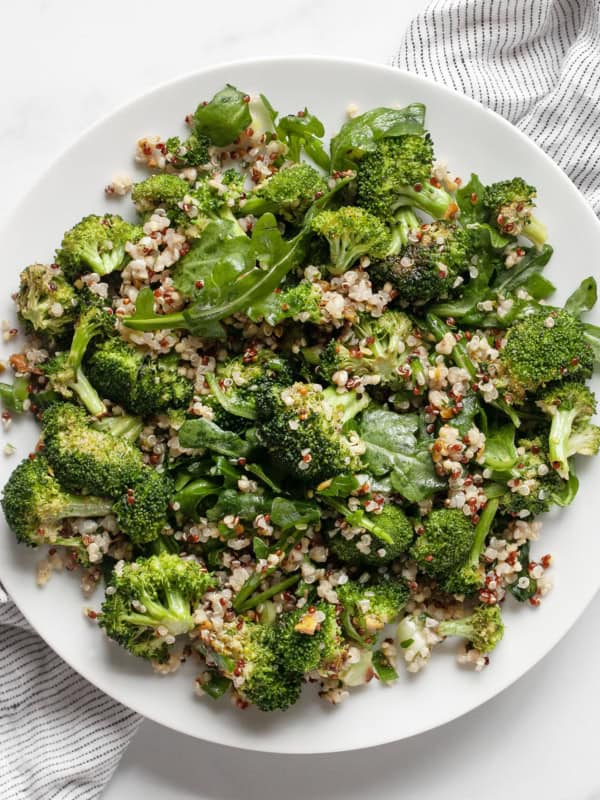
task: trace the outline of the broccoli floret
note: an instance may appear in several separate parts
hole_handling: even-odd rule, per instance
[[[53,405],[44,412],[42,422],[46,458],[67,489],[74,491],[85,491],[117,497],[133,483],[142,471],[142,453],[127,440],[93,428],[90,420],[82,409],[68,403]]]
[[[86,364],[86,371],[92,384],[101,396],[109,399],[126,409],[132,411],[135,404],[133,399],[137,389],[138,374],[145,356],[141,350],[131,347],[118,337],[112,337],[97,346]]]
[[[189,167],[195,167],[204,165],[210,161],[210,156],[209,151],[210,141],[207,137],[200,134],[192,134],[187,138],[182,141],[180,137],[176,136],[168,138],[165,143],[167,152],[166,157],[167,161],[173,166],[178,169]]]
[[[380,140],[373,151],[366,154],[358,163],[357,181],[358,187],[358,204],[382,219],[388,220],[400,206],[410,205],[422,210],[436,219],[450,218],[459,210],[452,196],[442,189],[432,185],[431,178],[433,155],[433,146],[429,136],[419,136],[407,135],[398,137],[387,137]]]
[[[506,333],[506,342],[500,354],[500,361],[505,373],[501,378],[507,388],[518,400],[528,391],[534,391],[548,383],[570,377],[581,379],[590,377],[593,369],[593,356],[590,346],[584,338],[585,329],[580,321],[563,309],[544,309],[516,322]]]
[[[412,525],[400,507],[392,503],[386,503],[378,514],[370,513],[360,509],[352,511],[343,503],[328,497],[322,497],[324,501],[341,515],[346,525],[342,525],[342,531],[330,539],[330,550],[342,563],[379,566],[391,562],[407,551],[414,537],[414,531]],[[344,534],[349,527],[354,535],[349,539]],[[367,543],[362,539],[365,534],[370,535],[371,541]]]
[[[341,275],[363,256],[367,255],[374,259],[383,258],[388,252],[391,245],[391,239],[388,229],[378,218],[361,208],[350,206],[345,206],[335,210],[326,210],[319,213],[312,219],[310,226],[312,231],[325,239],[329,245],[331,263],[325,266],[332,275]]]
[[[369,272],[376,287],[389,281],[395,289],[400,300],[408,304],[423,304],[447,295],[460,273],[468,269],[473,252],[469,232],[453,223],[445,221],[440,221],[421,226],[414,239],[396,255],[389,256],[383,260],[372,265]]]
[[[176,218],[181,216],[182,212],[179,206],[185,196],[191,192],[189,183],[176,175],[164,173],[153,175],[141,182],[135,184],[132,190],[131,197],[139,213],[144,216],[149,214],[158,208],[163,209],[169,217],[172,213]]]
[[[409,599],[409,592],[404,582],[396,579],[380,579],[371,584],[366,584],[355,581],[349,581],[336,589],[339,600],[343,607],[342,620],[342,625],[347,636],[365,644],[365,637],[375,636],[388,624],[394,622]]]
[[[268,178],[249,194],[247,198],[241,205],[241,212],[245,215],[251,214],[258,216],[269,212],[292,224],[299,224],[311,204],[327,191],[327,185],[323,176],[306,163],[298,163],[283,169]]]
[[[62,529],[64,519],[76,517],[100,517],[111,513],[112,501],[106,498],[91,496],[79,496],[67,493],[56,479],[50,466],[44,457],[27,458],[14,470],[4,488],[2,506],[8,524],[20,542],[33,546],[45,544],[60,545],[79,549],[83,546],[80,537],[63,536]]]
[[[457,569],[453,569],[446,578],[443,585],[444,590],[451,593],[464,594],[471,594],[477,592],[484,584],[484,572],[480,565],[480,557],[485,548],[485,544],[499,506],[499,499],[490,499],[487,503],[475,527],[469,554],[466,560]]]
[[[552,466],[548,452],[548,441],[546,437],[539,436],[533,439],[521,439],[517,441],[517,460],[510,470],[505,473],[492,472],[492,479],[506,481],[508,489],[500,498],[500,504],[503,512],[516,517],[525,513],[532,516],[549,511],[552,506],[557,503],[564,488],[564,482]]]
[[[91,414],[98,415],[105,413],[106,409],[101,399],[85,374],[82,364],[89,343],[97,336],[110,336],[114,331],[114,317],[99,307],[92,306],[81,315],[76,325],[74,334],[69,351],[57,355],[44,365],[43,369],[48,381],[48,388],[67,398],[72,398],[75,393]]]
[[[475,528],[471,521],[460,509],[441,509],[432,511],[423,520],[423,532],[418,536],[411,550],[411,555],[422,572],[439,580],[444,580],[457,571],[469,560],[475,537]]]
[[[278,288],[262,301],[254,304],[248,313],[250,319],[256,322],[264,321],[269,325],[274,326],[287,319],[295,319],[302,322],[319,324],[324,321],[321,306],[323,299],[323,291],[318,283],[303,280],[297,284],[288,288]]]
[[[214,664],[226,677],[238,679],[243,676],[243,681],[237,689],[246,699],[263,711],[285,710],[299,699],[301,688],[301,676],[296,673],[286,672],[280,664],[274,648],[275,638],[272,628],[240,618],[239,620],[225,624],[219,633],[206,633],[198,640],[197,649],[206,657],[208,664]]]
[[[442,636],[457,636],[465,639],[477,650],[482,653],[488,653],[495,649],[503,637],[504,629],[501,612],[498,606],[481,605],[476,608],[470,616],[459,619],[450,619],[441,621],[437,627],[437,632]]]
[[[121,268],[127,260],[126,246],[128,242],[135,243],[143,234],[142,229],[125,221],[118,215],[105,214],[105,216],[89,215],[64,234],[60,249],[56,252],[56,260],[68,280],[73,280],[83,273],[89,270],[103,276]]]
[[[16,297],[16,303],[19,316],[24,322],[28,332],[33,332],[58,339],[71,330],[76,320],[79,303],[75,290],[65,279],[57,268],[40,264],[34,264],[27,267],[21,272],[19,291]]]
[[[174,483],[168,475],[150,468],[145,468],[136,479],[128,486],[126,491],[114,507],[113,510],[116,515],[121,531],[127,535],[135,545],[140,545],[155,540],[160,534],[167,523],[167,511],[169,502],[174,492]]]
[[[566,480],[569,476],[569,458],[575,454],[596,455],[600,446],[600,428],[590,423],[590,419],[596,412],[596,400],[594,394],[584,384],[573,381],[567,381],[547,388],[535,403],[551,418],[551,426],[549,436],[549,459],[560,476]]]
[[[282,615],[273,629],[273,640],[278,659],[284,671],[300,675],[317,670],[324,674],[338,671],[345,649],[342,639],[341,631],[336,615],[335,607],[325,602],[320,602],[312,606],[303,607]]]
[[[114,592],[106,595],[98,621],[109,637],[135,655],[163,663],[168,660],[171,646],[175,643],[175,637],[189,632],[194,626],[193,614],[205,592],[215,585],[215,581],[197,562],[183,559],[176,555],[164,553],[123,565],[121,571],[113,572],[110,585]]]
[[[186,408],[193,397],[193,383],[187,378],[179,374],[177,368],[177,359],[172,356],[147,357],[140,351],[129,346],[119,339],[111,339],[98,347],[90,359],[87,367],[91,382],[103,397],[109,398],[129,411],[145,417],[161,412],[168,408]]]
[[[502,234],[516,236],[523,236],[530,240],[536,247],[541,247],[547,239],[547,229],[533,214],[534,202],[536,195],[536,188],[530,185],[519,177],[495,183],[485,188],[480,201],[490,214],[490,223],[496,227]]]
[[[380,384],[394,390],[406,384],[399,371],[407,361],[407,349],[406,340],[413,328],[410,318],[401,312],[386,311],[380,318],[373,318],[367,315],[361,316],[342,340],[331,340],[323,351],[318,368],[320,373],[330,382],[335,372],[345,371],[351,376],[375,375],[380,377]]]
[[[360,396],[351,391],[339,395],[333,387],[324,390],[317,384],[296,383],[291,386],[282,388],[279,384],[261,386],[256,394],[256,407],[259,436],[270,450],[272,458],[283,470],[303,483],[316,483],[332,476],[358,468],[359,459],[355,451],[356,433],[344,434],[344,426],[369,404],[369,399],[366,395]]]
[[[177,367],[178,358],[169,355],[156,358],[150,358],[145,361],[138,375],[138,382],[131,410],[145,417],[158,413],[167,409],[187,408],[192,399],[194,391],[193,382],[183,375],[179,374]]]
[[[256,419],[256,396],[261,387],[275,383],[284,386],[293,383],[294,377],[291,368],[285,360],[268,349],[256,350],[249,348],[244,354],[219,365],[215,374],[207,373],[206,379],[212,393],[212,397],[228,414],[252,421]]]

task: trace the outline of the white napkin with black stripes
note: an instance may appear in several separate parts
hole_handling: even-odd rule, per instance
[[[505,117],[539,144],[563,169],[586,197],[596,212],[600,215],[600,0],[433,0],[410,24],[394,62],[396,66],[434,79],[472,97]]]
[[[99,797],[117,765],[122,754],[141,721],[141,717],[105,695],[76,673],[51,650],[33,631],[0,586],[0,800],[91,800]]]

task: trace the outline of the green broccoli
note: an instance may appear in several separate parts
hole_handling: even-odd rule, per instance
[[[551,463],[561,477],[566,480],[569,476],[569,458],[576,454],[591,456],[597,454],[600,447],[600,428],[590,423],[590,419],[596,412],[596,402],[594,394],[583,384],[575,381],[566,381],[560,384],[549,386],[535,403],[551,418],[551,426],[549,436],[549,455]]]
[[[304,163],[294,164],[275,173],[256,187],[241,204],[241,213],[245,215],[252,214],[256,217],[268,212],[272,213],[285,221],[296,225],[300,223],[304,215],[313,202],[324,194],[327,190],[327,185],[323,176],[310,166]]]
[[[422,521],[423,532],[418,536],[411,550],[411,556],[415,560],[420,571],[429,576],[443,581],[456,572],[469,560],[476,536],[475,527],[470,519],[460,509],[440,509],[430,512]]]
[[[127,440],[93,428],[90,420],[82,409],[68,403],[51,405],[44,413],[42,420],[45,454],[51,466],[67,489],[74,491],[86,491],[117,497],[137,479],[142,470],[142,453]]]
[[[273,628],[241,618],[235,621],[226,623],[218,633],[208,633],[196,640],[196,648],[206,659],[209,664],[214,664],[225,677],[238,679],[238,691],[250,702],[263,711],[285,710],[298,700],[301,690],[301,676],[296,673],[286,672],[280,664],[274,649],[275,639]]]
[[[379,566],[391,562],[407,551],[414,537],[414,531],[412,525],[400,507],[390,502],[386,503],[379,513],[367,512],[361,508],[352,512],[346,504],[329,497],[322,497],[323,501],[338,512],[350,528],[351,538],[346,538],[345,534],[346,530],[330,538],[329,546],[332,553],[343,563]]]
[[[400,371],[408,359],[406,340],[414,327],[409,317],[401,312],[387,310],[380,318],[373,318],[367,315],[361,316],[341,341],[332,339],[325,348],[319,361],[318,371],[330,382],[335,372],[344,371],[350,376],[360,376],[371,375],[380,377],[380,384],[393,390],[401,388],[407,382],[401,376]]]
[[[162,663],[168,661],[170,650],[177,636],[189,633],[194,626],[193,614],[205,593],[215,585],[214,579],[195,561],[183,559],[177,555],[165,553],[123,564],[122,569],[113,572],[109,586],[113,592],[106,594],[98,621],[108,636],[134,655]]]
[[[528,239],[538,248],[544,244],[547,238],[547,231],[545,226],[533,215],[532,211],[535,205],[536,189],[519,177],[492,184],[485,189],[481,197],[481,202],[490,215],[490,223],[496,227],[503,235],[522,236]]]
[[[325,318],[321,309],[323,301],[323,290],[318,283],[302,280],[298,284],[285,288],[279,287],[264,299],[254,304],[247,312],[250,319],[255,322],[263,321],[274,327],[287,319],[293,319],[305,323],[321,324]]]
[[[325,602],[320,602],[312,606],[308,605],[283,614],[279,618],[273,630],[273,640],[275,652],[284,671],[293,674],[301,675],[317,670],[325,674],[329,671],[337,672],[345,650],[337,617],[335,607]]]
[[[93,423],[92,427],[97,430],[108,433],[115,437],[122,438],[130,442],[135,443],[138,439],[143,427],[141,418],[123,414],[118,416],[105,417]]]
[[[407,205],[413,206],[424,211],[435,219],[451,218],[459,209],[452,196],[442,189],[432,185],[431,178],[433,155],[433,146],[429,136],[406,135],[398,137],[386,137],[379,140],[374,150],[366,154],[358,163],[357,181],[358,189],[358,204],[375,215],[388,221],[399,207]]]
[[[343,607],[342,618],[342,625],[347,636],[364,645],[367,638],[375,636],[388,624],[394,622],[409,599],[409,592],[404,582],[396,579],[389,579],[381,578],[370,584],[360,583],[356,581],[349,581],[337,588],[338,598]]]
[[[154,175],[134,185],[131,194],[132,199],[139,213],[144,217],[150,214],[159,208],[163,209],[169,217],[178,218],[183,214],[180,205],[186,195],[190,194],[190,186],[188,182],[173,174],[163,173]]]
[[[210,161],[210,156],[209,152],[210,140],[206,137],[200,134],[196,134],[192,133],[188,138],[183,140],[177,136],[170,137],[165,141],[166,151],[166,161],[177,169],[202,166]]]
[[[591,348],[584,338],[585,329],[580,321],[563,309],[550,308],[541,310],[517,322],[507,330],[505,344],[500,353],[500,362],[504,372],[499,382],[504,382],[506,389],[518,399],[522,399],[525,393],[535,391],[549,383],[567,378],[589,378],[593,369],[593,356]]]
[[[293,383],[293,373],[289,365],[284,359],[267,348],[260,350],[249,348],[244,354],[218,365],[216,373],[207,373],[206,379],[212,393],[211,398],[228,414],[252,421],[256,419],[256,395],[261,387],[275,382],[283,386]],[[210,403],[214,409],[215,403]]]
[[[145,356],[142,351],[128,345],[117,337],[100,344],[91,357],[86,367],[92,384],[103,397],[107,397],[132,413],[145,417],[153,415],[170,408],[187,408],[193,396],[193,383],[186,377],[179,374],[177,356],[171,355],[155,357]]]
[[[470,616],[458,619],[449,619],[441,621],[437,627],[438,634],[445,637],[450,636],[456,636],[466,639],[469,644],[481,653],[488,653],[495,649],[503,637],[504,629],[501,612],[498,606],[481,605],[476,608]]]
[[[391,236],[385,225],[376,217],[363,209],[352,206],[345,206],[335,210],[326,210],[319,213],[311,220],[310,225],[312,231],[322,237],[328,242],[330,251],[330,263],[325,266],[332,275],[339,275],[345,272],[363,256],[368,256],[372,259],[380,259],[385,257],[391,245]]]
[[[98,336],[110,336],[114,331],[114,317],[106,311],[93,305],[82,313],[77,323],[69,351],[55,355],[51,360],[44,365],[43,369],[48,382],[48,388],[67,398],[72,398],[75,393],[89,412],[93,415],[101,415],[106,412],[105,405],[85,374],[82,364],[87,349],[91,341]]]
[[[369,399],[366,395],[360,396],[353,392],[338,393],[334,388],[323,389],[317,384],[296,383],[287,387],[276,384],[262,385],[256,393],[256,407],[259,437],[270,450],[273,459],[283,470],[303,483],[317,483],[331,476],[357,468],[360,460],[355,452],[357,441],[356,433],[351,432],[346,436],[344,426],[368,405]]]
[[[174,485],[172,480],[167,474],[146,467],[133,482],[128,486],[126,491],[113,508],[119,524],[120,530],[127,535],[134,544],[139,545],[155,540],[167,524],[167,512],[169,503],[174,492]]]
[[[460,275],[469,268],[473,251],[470,233],[452,222],[438,221],[420,227],[417,236],[396,255],[391,255],[371,266],[370,274],[375,285],[379,286],[389,282],[395,290],[399,299],[404,303],[421,305],[447,295]]]
[[[62,531],[64,520],[75,517],[101,517],[111,513],[112,501],[106,498],[91,496],[79,496],[70,494],[63,489],[55,477],[53,471],[45,458],[39,456],[23,460],[12,473],[4,488],[2,506],[8,524],[20,542],[33,546],[45,544],[59,545],[81,549],[82,543],[79,537],[65,536]]]
[[[71,330],[77,317],[79,301],[75,290],[65,279],[58,268],[39,264],[34,264],[25,268],[20,275],[20,285],[16,300],[19,317],[23,320],[27,331],[58,339]]]
[[[473,594],[484,586],[484,572],[480,565],[480,559],[485,547],[486,540],[491,529],[499,506],[499,499],[490,499],[486,504],[475,527],[470,551],[467,559],[457,568],[452,570],[445,579],[443,585],[444,590],[450,593],[461,594]]]
[[[73,280],[86,271],[91,270],[99,275],[103,276],[122,268],[128,258],[126,250],[127,243],[135,243],[143,234],[142,229],[125,221],[118,215],[105,214],[105,216],[89,215],[64,234],[60,249],[56,252],[56,260],[68,280]]]

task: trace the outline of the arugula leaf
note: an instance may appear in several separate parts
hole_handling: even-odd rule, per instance
[[[564,309],[571,314],[579,318],[582,314],[593,309],[597,301],[598,296],[596,280],[591,276],[582,281],[579,286],[569,297],[564,305]]]
[[[198,509],[201,504],[207,497],[217,495],[221,492],[221,486],[211,481],[200,478],[189,482],[173,496],[173,502],[178,504],[178,509],[186,518],[197,519],[199,515]]]
[[[516,265],[509,269],[503,268],[492,285],[495,292],[504,296],[514,293],[519,288],[523,288],[535,297],[536,286],[540,287],[539,280],[540,274],[548,263],[553,253],[553,248],[546,243],[541,249],[529,248],[523,258]],[[554,290],[554,286],[544,279],[547,293]]]
[[[204,448],[212,450],[222,455],[236,458],[245,457],[250,453],[251,448],[249,444],[233,432],[223,430],[212,421],[202,418],[185,420],[179,431],[179,440],[182,447],[189,448]]]
[[[589,323],[584,323],[584,337],[586,341],[590,346],[592,350],[595,364],[600,364],[600,326],[596,326]]]
[[[269,548],[262,539],[258,537],[254,537],[252,546],[254,554],[257,559],[266,559],[269,554]]]
[[[231,144],[244,130],[250,126],[252,120],[249,106],[248,95],[227,83],[224,88],[215,94],[211,101],[198,107],[194,115],[193,130],[195,134],[208,137],[212,143],[220,147]]]
[[[430,441],[419,433],[419,419],[417,414],[400,414],[381,408],[364,411],[362,418],[359,433],[366,446],[365,458],[369,472],[376,476],[389,474],[392,488],[411,502],[418,502],[427,498],[446,485],[436,474],[429,450]]]
[[[341,128],[337,135],[332,138],[330,147],[331,153],[331,168],[335,171],[352,169],[357,161],[367,153],[374,150],[377,142],[383,138],[407,135],[424,135],[425,106],[420,103],[413,103],[402,109],[396,109],[381,107],[369,111],[346,122]]]
[[[327,480],[317,487],[317,493],[324,496],[339,497],[347,497],[360,486],[360,482],[356,476],[352,474],[343,474]]]

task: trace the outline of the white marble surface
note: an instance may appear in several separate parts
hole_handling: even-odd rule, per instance
[[[138,793],[148,800],[272,800],[390,800],[402,797],[499,800],[508,796],[519,800],[537,793],[551,800],[600,800],[600,776],[597,769],[597,717],[600,710],[600,637],[600,599],[596,599],[570,634],[541,664],[494,701],[448,726],[399,744],[346,755],[310,757],[290,757],[249,754],[195,741],[145,721],[104,794],[105,800],[118,800]],[[156,84],[211,63],[255,56],[310,53],[356,57],[377,62],[389,62],[405,25],[426,0],[295,0],[259,6],[251,19],[248,4],[238,0],[210,5],[200,0],[181,0],[176,4],[155,0],[107,0],[94,4],[69,0],[24,0],[2,6],[2,45],[0,49],[0,88],[3,101],[0,129],[3,190],[0,194],[0,219],[58,153],[96,119]]]

